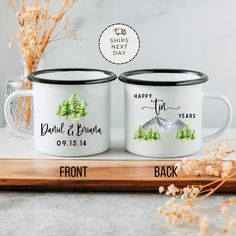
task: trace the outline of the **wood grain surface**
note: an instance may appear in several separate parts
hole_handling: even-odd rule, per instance
[[[73,160],[22,160],[2,159],[0,162],[0,190],[43,190],[52,191],[56,190],[83,191],[158,191],[158,186],[167,186],[173,183],[179,187],[190,185],[206,184],[217,179],[218,178],[205,175],[198,177],[191,175],[186,175],[182,172],[178,173],[178,177],[155,177],[155,167],[157,168],[166,169],[167,166],[174,166],[177,161],[113,161]],[[236,178],[234,177],[228,181],[218,190],[221,192],[236,192]],[[74,177],[68,177],[68,174],[75,175],[75,173],[79,174]],[[234,163],[234,171],[235,169],[235,161]],[[81,172],[76,172],[77,169]]]

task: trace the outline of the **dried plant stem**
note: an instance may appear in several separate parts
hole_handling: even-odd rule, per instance
[[[61,22],[63,18],[68,11],[77,0],[61,0],[62,4],[59,9],[58,13],[54,16],[50,13],[49,8],[51,0],[28,0],[30,1],[21,0],[21,4],[16,0],[11,0],[11,3],[16,14],[19,26],[18,30],[17,37],[19,44],[20,52],[23,58],[27,74],[29,74],[37,70],[38,65],[44,54],[49,44],[49,43],[62,39],[61,35],[65,30],[69,24],[67,19],[63,28],[57,33],[54,32],[58,29]],[[26,97],[26,99],[20,98],[18,102],[17,115],[23,111],[22,106],[25,101],[25,117],[26,127],[29,128],[31,123],[31,104],[32,100],[31,97]],[[25,79],[23,85],[23,89],[32,89],[32,82]]]
[[[202,185],[202,188],[205,188],[213,185],[219,182],[222,182],[222,178],[220,178],[216,180],[204,185]],[[231,177],[232,177],[235,175],[233,174]],[[230,177],[229,175],[227,178]]]
[[[227,181],[231,178],[235,176],[236,176],[236,173],[233,174],[228,176],[222,180],[215,181],[213,182],[217,182],[221,181],[220,182],[215,188],[211,188],[211,191],[202,197],[198,199],[198,203],[204,200],[214,193],[218,189]],[[213,183],[212,181],[211,186]]]
[[[200,194],[206,193],[211,191],[213,189],[211,188],[209,189],[208,189],[200,191]],[[201,187],[201,189],[202,189],[202,188]]]

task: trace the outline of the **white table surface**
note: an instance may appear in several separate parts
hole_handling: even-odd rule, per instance
[[[41,235],[60,236],[72,236],[76,235],[87,236],[178,236],[186,235],[191,236],[196,236],[198,231],[195,227],[173,227],[166,224],[164,220],[157,215],[156,211],[157,207],[162,206],[168,198],[162,195],[155,193],[95,193],[91,192],[85,193],[73,192],[28,192],[20,191],[14,192],[4,191],[0,191],[0,235],[27,236]],[[34,150],[32,141],[13,137],[4,129],[0,129],[0,156],[4,158],[56,158],[44,155]],[[124,151],[122,141],[122,130],[113,130],[112,134],[112,147],[109,152],[89,158],[96,159],[146,159],[144,158],[129,154]],[[219,209],[219,204],[222,204],[227,197],[235,198],[235,195],[217,194],[203,202],[203,208],[208,210],[213,209]],[[213,222],[212,229],[214,232],[221,225],[222,219],[214,213],[210,218]],[[220,139],[236,138],[236,130],[229,130]],[[233,209],[232,214],[236,217],[236,211]],[[209,129],[207,133],[212,132]]]

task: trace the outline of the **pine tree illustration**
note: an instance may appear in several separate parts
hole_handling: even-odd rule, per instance
[[[75,93],[74,92],[69,100],[72,106],[72,117],[73,115],[75,119],[76,118],[79,117],[80,113],[80,108],[81,102],[77,94]]]
[[[86,102],[82,102],[79,107],[80,113],[80,117],[83,118],[87,115],[87,103]]]
[[[145,137],[145,131],[142,127],[141,125],[140,125],[135,133],[134,138],[136,140],[143,140]]]
[[[62,116],[62,105],[59,105],[58,110],[56,114],[56,115],[61,116]]]
[[[179,139],[180,141],[181,137],[181,130],[179,130],[176,134],[176,139]]]
[[[183,140],[189,141],[187,140],[194,140],[196,138],[195,135],[195,130],[190,128],[188,125],[186,125],[176,133],[176,139],[184,141]]]
[[[153,129],[151,127],[147,132],[147,138],[150,140],[152,140],[153,134]]]
[[[161,138],[160,133],[156,131],[154,131],[152,137],[153,140],[156,141],[160,140]]]
[[[142,126],[139,126],[134,135],[134,139],[136,140],[143,141],[157,141],[161,139],[160,133],[156,131],[155,131],[151,128],[147,131],[142,128]]]
[[[87,103],[84,101],[80,100],[79,95],[78,97],[77,93],[73,93],[70,98],[63,101],[63,103],[58,106],[58,109],[56,114],[61,117],[65,117],[70,120],[73,121],[79,120],[82,116],[83,119],[87,114]]]
[[[149,140],[147,132],[145,130],[144,136],[144,140],[147,141]]]
[[[72,106],[70,102],[68,100],[64,100],[61,110],[61,116],[66,117],[68,120],[69,116],[73,115],[72,114]]]

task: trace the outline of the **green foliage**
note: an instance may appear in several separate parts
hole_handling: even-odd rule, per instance
[[[87,103],[83,101],[83,103],[82,101],[79,108],[80,110],[80,117],[84,118],[87,114]]]
[[[72,113],[75,119],[78,119],[76,118],[80,117],[80,106],[81,102],[77,94],[75,93],[74,92],[69,100],[70,103],[72,107]]]
[[[153,140],[156,141],[157,141],[161,139],[160,133],[158,132],[153,132],[152,137]]]
[[[73,110],[71,109],[73,109],[71,103],[67,100],[66,99],[63,103],[61,111],[61,116],[63,116],[67,118],[73,114]]]
[[[58,108],[58,110],[56,114],[59,116],[61,116],[62,110],[62,105],[59,105]]]
[[[176,139],[183,141],[195,140],[194,139],[196,138],[195,131],[196,130],[192,129],[187,125],[186,124],[183,128],[178,131],[176,135]]]
[[[136,131],[134,135],[134,139],[137,140],[142,140],[144,138],[145,134],[145,130],[140,126],[139,127]]]
[[[157,141],[161,139],[160,133],[156,131],[155,131],[151,128],[147,131],[142,128],[142,126],[139,126],[134,135],[134,139],[136,140],[143,141]]]
[[[70,98],[63,101],[63,103],[58,106],[57,115],[73,121],[78,120],[81,118],[84,118],[87,114],[87,103],[84,101],[80,100],[80,99],[77,94],[78,93],[73,93],[71,97]]]

